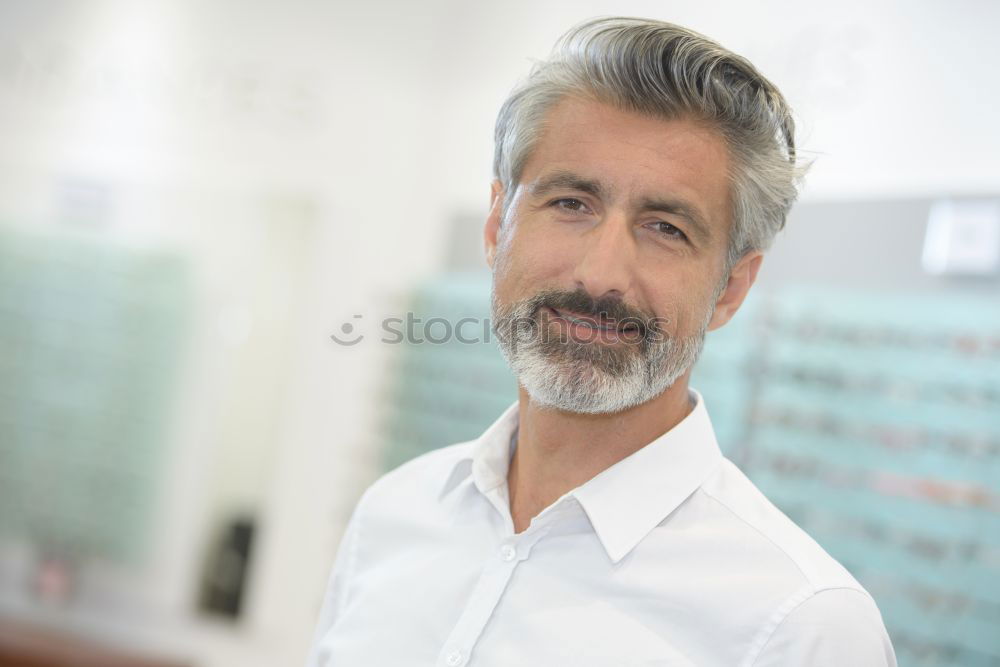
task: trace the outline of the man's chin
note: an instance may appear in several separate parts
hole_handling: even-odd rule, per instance
[[[534,404],[542,408],[582,414],[602,414],[618,412],[637,403],[627,397],[637,394],[636,382],[624,381],[609,374],[592,363],[584,361],[573,361],[548,364],[543,370],[537,367],[518,374],[518,379]]]
[[[563,395],[556,400],[542,392],[542,395],[534,394],[528,389],[529,399],[538,409],[576,414],[597,415],[617,413],[635,406],[639,402],[618,400],[610,402],[599,400],[593,395],[567,397]]]

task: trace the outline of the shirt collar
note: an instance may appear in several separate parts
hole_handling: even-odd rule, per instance
[[[477,487],[483,494],[505,482],[513,449],[513,436],[518,427],[518,401],[514,401],[483,433],[461,457],[455,461],[447,476],[439,497],[443,497],[472,473]]]
[[[717,467],[722,458],[703,398],[697,390],[688,387],[689,398],[693,405],[692,411],[674,427],[631,455],[608,468],[570,492],[581,504],[610,559],[616,563],[631,551],[642,539],[700,486]],[[441,493],[445,494],[471,473],[477,488],[484,494],[505,482],[512,451],[512,437],[518,425],[518,403],[514,402],[473,444],[451,469]]]

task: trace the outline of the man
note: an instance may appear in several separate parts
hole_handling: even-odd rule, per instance
[[[847,667],[895,665],[894,653],[874,600],[850,574],[768,501],[719,450],[702,396],[687,383],[707,331],[723,326],[736,312],[754,281],[766,250],[796,196],[797,168],[790,111],[779,91],[744,59],[691,31],[664,22],[602,18],[576,27],[509,97],[498,116],[491,208],[485,227],[486,258],[493,271],[492,312],[501,350],[519,380],[519,398],[479,439],[430,452],[390,472],[365,491],[348,526],[335,564],[309,664],[340,667],[421,665],[495,667],[550,666]]]

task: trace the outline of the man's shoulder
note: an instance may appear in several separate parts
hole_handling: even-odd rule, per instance
[[[743,663],[755,667],[784,667],[788,665],[812,665],[818,667],[849,665],[865,665],[893,667],[897,664],[894,650],[878,608],[870,595],[858,588],[827,588],[813,593],[803,592],[780,609],[759,633],[752,649]]]
[[[458,464],[464,460],[471,462],[472,451],[477,441],[471,440],[448,445],[428,451],[413,458],[384,473],[373,482],[364,494],[370,498],[386,497],[397,501],[401,498],[416,500],[441,491]]]
[[[827,589],[852,589],[868,594],[862,586],[841,563],[832,556],[811,536],[769,500],[737,466],[727,459],[723,459],[723,463],[717,472],[701,488],[702,492],[721,507],[723,512],[756,544],[755,553],[762,555],[761,564],[785,570],[788,575],[797,580],[807,589],[817,592]]]

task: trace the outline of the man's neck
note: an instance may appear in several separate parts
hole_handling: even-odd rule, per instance
[[[529,526],[531,519],[564,494],[637,451],[671,429],[691,412],[688,390],[689,371],[659,396],[639,406],[613,414],[581,414],[539,407],[532,402],[522,386],[519,390],[519,410],[518,441],[508,472],[508,486],[515,533],[520,533]]]

